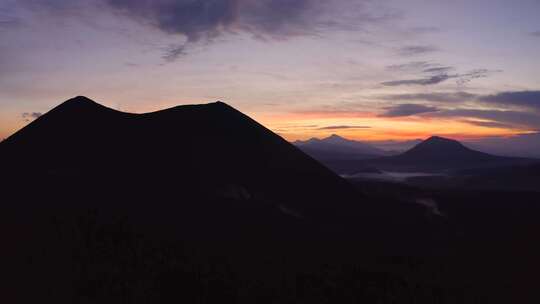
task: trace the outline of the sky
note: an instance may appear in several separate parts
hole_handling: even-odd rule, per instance
[[[477,0],[473,1],[409,0],[93,0],[0,0],[0,138],[6,137],[65,100],[81,94],[117,110],[139,113],[185,104],[225,101],[289,140],[328,136],[334,133],[353,139],[377,142],[404,141],[438,135],[496,147],[517,145],[523,151],[540,148],[540,2],[536,0]]]

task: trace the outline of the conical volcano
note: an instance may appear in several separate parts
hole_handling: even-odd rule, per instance
[[[490,166],[497,166],[503,164],[519,162],[524,161],[521,159],[497,156],[470,149],[458,141],[446,138],[436,136],[432,136],[409,150],[399,155],[377,159],[370,162],[378,168],[391,171],[410,171],[414,172],[455,170],[467,168],[474,168]]]

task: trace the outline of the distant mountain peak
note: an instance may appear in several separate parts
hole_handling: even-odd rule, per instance
[[[425,142],[437,142],[444,143],[442,142],[451,143],[459,143],[459,141],[452,139],[439,136],[432,136],[425,140]]]
[[[438,136],[431,136],[431,137],[422,142],[416,146],[416,148],[425,147],[451,149],[470,150],[457,140],[442,137]]]
[[[379,160],[376,164],[380,170],[381,169],[390,171],[395,170],[399,171],[422,172],[453,170],[468,168],[472,168],[490,165],[496,165],[513,160],[509,158],[502,157],[489,154],[471,149],[456,140],[437,136],[433,136],[418,144],[409,150],[399,155],[393,156]]]
[[[322,139],[322,141],[325,141],[330,143],[339,144],[349,143],[354,142],[350,140],[342,137],[336,134],[333,134],[328,137]]]
[[[400,157],[411,158],[421,161],[436,160],[446,162],[458,159],[463,160],[463,159],[474,160],[482,160],[493,156],[473,150],[465,146],[457,140],[450,139],[438,136],[432,136],[401,155]]]
[[[326,158],[344,158],[344,157],[356,159],[357,158],[362,158],[385,155],[385,152],[363,142],[348,139],[335,134],[321,139],[317,138],[312,138],[304,141],[298,140],[293,143],[298,146],[306,152],[317,159]],[[325,156],[320,156],[322,152]]]
[[[333,134],[329,136],[328,139],[344,139],[344,138],[336,134]]]

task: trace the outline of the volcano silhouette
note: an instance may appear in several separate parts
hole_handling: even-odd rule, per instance
[[[255,196],[265,200],[294,204],[291,208],[304,212],[315,211],[321,207],[317,202],[334,202],[332,209],[352,195],[353,189],[349,184],[284,140],[248,117],[222,102],[199,105],[186,105],[146,114],[133,114],[120,112],[98,104],[85,97],[76,97],[65,102],[39,118],[3,142],[0,147],[1,158],[11,160],[3,166],[15,172],[40,172],[54,175],[116,180],[127,192],[133,183],[175,188],[184,191],[200,191],[206,194],[227,195],[240,193],[245,198]]]
[[[95,208],[111,208],[146,222],[173,225],[177,237],[215,236],[229,238],[233,235],[255,235],[269,233],[280,238],[298,235],[317,238],[324,234],[333,238],[368,238],[396,246],[410,238],[418,239],[425,230],[423,208],[415,205],[375,201],[363,195],[354,186],[325,167],[288,142],[240,112],[222,102],[199,105],[185,105],[151,113],[135,114],[120,112],[98,104],[85,97],[76,97],[65,102],[40,117],[0,144],[0,159],[4,160],[2,180],[9,194],[15,197],[25,194],[24,201],[28,208],[47,208],[54,205]]]
[[[90,297],[108,296],[122,290],[109,288],[131,284],[133,278],[155,289],[144,289],[160,299],[189,297],[184,290],[197,288],[200,269],[223,269],[221,260],[238,261],[239,265],[229,269],[259,270],[259,263],[252,264],[251,259],[295,260],[278,266],[278,272],[310,259],[340,262],[342,254],[357,259],[358,254],[378,253],[427,252],[445,240],[443,221],[426,216],[426,209],[418,204],[379,200],[363,194],[355,187],[280,137],[240,112],[221,102],[199,105],[187,105],[145,114],[123,113],[98,104],[85,97],[76,97],[61,104],[0,143],[2,211],[0,215],[5,251],[16,289],[31,297],[42,294],[26,292],[40,288],[50,294]],[[216,290],[238,290],[220,287],[221,281],[235,284],[234,273],[208,277],[218,279]],[[214,293],[218,302],[223,302],[222,293]],[[193,268],[194,279],[184,273]],[[260,277],[265,280],[269,277],[264,271]]]
[[[413,161],[439,161],[462,162],[480,162],[493,160],[498,158],[498,157],[485,153],[473,150],[466,147],[458,141],[436,136],[432,136],[399,156],[401,159]]]
[[[473,150],[465,146],[458,141],[446,138],[436,136],[432,136],[404,153],[398,155],[376,159],[369,162],[379,168],[385,170],[410,171],[433,171],[456,170],[467,168],[478,168],[511,164],[525,163],[529,161],[525,159],[498,156]]]

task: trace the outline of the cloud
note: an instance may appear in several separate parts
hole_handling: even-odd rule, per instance
[[[162,57],[165,61],[170,62],[177,60],[180,57],[187,54],[186,51],[186,47],[183,43],[183,45],[172,45],[165,49],[165,52]]]
[[[233,25],[237,19],[238,9],[240,4],[240,0],[223,0],[219,1],[211,0],[202,0],[198,1],[184,0],[175,1],[163,0],[150,1],[138,0],[104,0],[115,9],[127,15],[149,23],[168,33],[178,34],[182,34],[186,36],[188,41],[197,41],[204,38],[209,38],[216,35],[222,30],[227,28]]]
[[[535,32],[531,32],[530,35],[535,37],[539,37],[540,39],[540,31],[533,31]]]
[[[522,134],[510,137],[492,137],[484,138],[473,141],[467,142],[468,145],[476,149],[494,154],[525,157],[533,157],[540,158],[540,133],[531,133],[527,134]]]
[[[38,118],[43,115],[42,114],[41,112],[25,112],[21,114],[21,116],[25,121],[30,122],[28,121],[33,120]]]
[[[484,78],[488,76],[491,72],[502,72],[499,70],[491,71],[487,69],[476,69],[464,74],[457,74],[453,75],[456,76],[453,78],[457,78],[456,82],[461,85],[465,84],[475,79]]]
[[[499,104],[497,105],[523,107],[535,110],[540,112],[540,91],[511,91],[507,92],[503,92],[492,95],[483,96],[478,99],[484,103]]]
[[[538,113],[534,113],[523,111],[501,110],[471,109],[449,109],[427,114],[428,116],[433,117],[458,118],[465,118],[483,120],[498,122],[507,124],[516,127],[535,129],[540,129],[540,116]]]
[[[434,46],[424,45],[416,45],[412,46],[406,46],[401,48],[397,50],[397,53],[402,56],[412,56],[421,55],[423,54],[435,52],[439,50],[438,48]]]
[[[456,79],[456,83],[462,85],[467,83],[474,79],[483,78],[488,76],[491,71],[486,69],[477,69],[466,73],[460,74],[452,74],[442,73],[433,75],[426,77],[413,79],[409,79],[393,81],[382,82],[381,84],[385,86],[392,86],[415,85],[421,85],[425,86],[430,85],[435,85],[443,82],[449,79]]]
[[[0,15],[0,30],[8,28],[11,28],[19,26],[21,22],[20,21],[19,19],[12,17],[8,16],[4,16]]]
[[[281,40],[293,36],[316,35],[327,29],[345,29],[356,30],[355,25],[364,23],[380,22],[386,20],[385,15],[373,15],[367,12],[366,5],[371,1],[363,0],[358,1],[342,0],[321,1],[315,0],[179,0],[174,1],[170,0],[139,1],[129,0],[104,0],[114,9],[128,16],[152,25],[167,33],[174,34],[180,34],[186,37],[188,43],[204,40],[211,40],[225,33],[236,33],[245,32],[263,40]],[[343,19],[335,17],[343,15]]]
[[[423,72],[428,73],[445,73],[450,71],[454,69],[453,67],[447,66],[443,66],[439,67],[433,67],[424,69]]]
[[[498,128],[528,128],[534,130],[540,129],[540,91],[510,91],[489,95],[478,95],[466,92],[444,93],[409,94],[387,95],[382,98],[389,100],[421,100],[431,102],[452,102],[459,103],[465,101],[470,101],[476,103],[510,107],[510,109],[494,109],[464,108],[446,109],[427,114],[431,117],[462,118],[468,119],[466,122],[480,126]]]
[[[466,120],[462,121],[470,124],[483,127],[491,128],[508,129],[512,129],[516,127],[517,126],[508,123],[504,123],[495,121],[489,121],[471,120]]]
[[[103,11],[113,12],[118,17],[126,17],[142,24],[156,28],[165,33],[180,36],[184,39],[178,42],[185,47],[166,50],[164,59],[170,61],[184,54],[187,45],[199,42],[205,43],[214,41],[223,35],[244,33],[265,41],[279,41],[300,36],[311,36],[315,37],[332,30],[357,31],[367,24],[383,23],[393,19],[395,14],[392,10],[375,4],[370,0],[329,0],[325,1],[313,0],[91,0],[21,0],[22,5],[40,13],[46,11],[53,14],[58,18],[69,16],[93,16]]]
[[[8,29],[20,26],[22,23],[20,18],[14,14],[13,9],[13,3],[7,3],[3,4],[4,3],[0,4],[0,31],[6,29]]]
[[[435,75],[428,77],[425,78],[411,79],[392,81],[382,82],[381,84],[385,86],[392,86],[415,85],[434,85],[445,81],[451,78],[455,78],[456,77],[445,74],[441,74],[439,75]]]
[[[397,64],[386,66],[386,70],[390,71],[407,72],[419,72],[433,74],[439,74],[446,73],[454,69],[454,67],[448,66],[443,66],[439,64],[426,61],[414,61],[410,62],[401,64]]]
[[[417,26],[419,27],[414,27],[409,30],[412,32],[418,34],[423,34],[438,33],[442,31],[441,28],[433,26]]]
[[[180,34],[186,37],[188,43],[204,40],[210,40],[225,33],[232,33],[247,32],[258,38],[268,40],[281,40],[293,36],[316,35],[327,29],[343,29],[356,30],[356,25],[366,23],[380,22],[386,20],[386,14],[374,15],[368,12],[366,5],[371,1],[365,0],[356,1],[348,0],[332,0],[328,1],[308,0],[174,0],[139,1],[129,0],[104,0],[114,9],[126,15],[150,24],[168,33],[175,34]]]
[[[382,96],[382,98],[386,100],[405,101],[424,101],[442,103],[459,103],[475,99],[478,96],[475,94],[459,91],[461,92],[439,92],[427,93],[405,94],[395,94]]]
[[[536,110],[540,110],[540,91],[512,91],[504,92],[488,95],[480,95],[462,91],[456,92],[443,92],[421,93],[399,94],[394,94],[384,95],[380,97],[385,100],[400,101],[422,101],[442,103],[461,103],[471,101],[486,104],[523,108]]]
[[[413,71],[425,69],[429,69],[435,65],[431,63],[426,61],[413,61],[407,63],[401,64],[397,64],[386,66],[386,70],[393,71]]]
[[[410,116],[424,113],[435,112],[439,111],[439,108],[433,107],[417,104],[401,104],[394,106],[385,108],[386,112],[378,116],[383,117],[399,117]]]
[[[368,126],[360,126],[342,125],[338,125],[334,126],[331,126],[321,127],[316,130],[332,130],[349,129],[368,129],[372,127]]]

